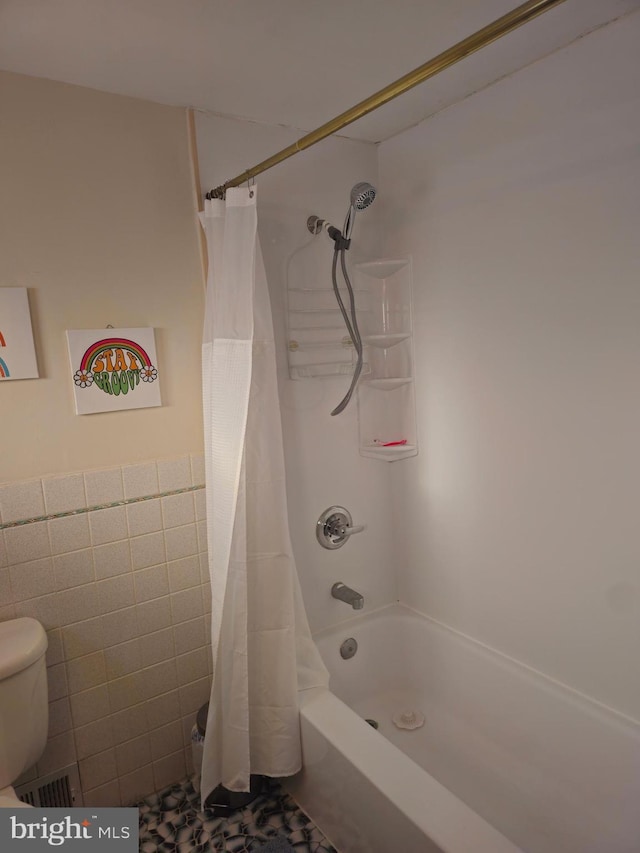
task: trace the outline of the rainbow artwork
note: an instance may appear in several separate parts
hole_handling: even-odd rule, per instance
[[[112,329],[106,337],[105,330],[80,330],[67,332],[72,369],[77,414],[84,414],[161,405],[155,347],[154,329]]]
[[[2,324],[0,331],[0,381],[39,378],[29,305],[27,288],[0,287],[0,317]]]
[[[9,370],[5,361],[0,357],[0,378],[9,378],[10,374]],[[0,347],[6,348],[6,342],[1,330],[0,332]]]

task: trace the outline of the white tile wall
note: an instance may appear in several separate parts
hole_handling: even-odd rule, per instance
[[[79,509],[87,506],[84,477],[81,473],[69,475],[47,478],[42,481],[46,513],[51,514]]]
[[[191,463],[189,457],[183,457],[176,459],[159,461],[157,465],[158,471],[159,491],[164,492],[189,487],[191,484]]]
[[[186,773],[185,754],[183,749],[179,749],[181,750],[159,760],[153,762],[154,780],[157,788],[161,788],[171,783],[171,781],[183,777]]]
[[[102,625],[105,648],[132,639],[145,631],[144,627],[138,624],[137,607],[133,606],[106,614],[102,618]]]
[[[136,601],[143,602],[169,594],[169,584],[166,564],[162,563],[148,568],[141,569],[135,573],[135,589]]]
[[[112,780],[111,782],[84,792],[84,800],[85,806],[102,807],[108,807],[113,805],[113,803],[120,800],[120,786],[118,780]]]
[[[198,553],[198,546],[196,528],[196,524],[187,524],[187,525],[165,530],[164,535],[166,547],[167,560],[171,561]]]
[[[107,684],[104,684],[99,687],[84,691],[74,694],[69,697],[73,722],[75,726],[80,726],[110,714],[109,697]]]
[[[191,492],[166,497],[162,499],[162,513],[164,521],[164,528],[171,528],[196,522],[195,513],[194,500]]]
[[[172,592],[176,592],[185,589],[197,586],[201,583],[200,564],[197,556],[189,556],[174,561],[170,561],[167,565],[169,585]]]
[[[41,559],[13,566],[9,570],[10,581],[14,600],[19,601],[54,592],[56,588],[53,567],[53,562],[51,557]]]
[[[100,471],[86,472],[84,475],[87,506],[93,506],[103,504],[113,503],[124,498],[124,491],[122,473],[121,469],[113,469]]]
[[[67,696],[61,699],[50,703],[49,708],[49,736],[52,737],[70,730],[73,726],[69,700]]]
[[[21,602],[17,602],[13,605],[16,618],[26,616],[37,619],[47,631],[60,627],[59,604],[59,594],[52,594],[50,595],[42,596]]]
[[[11,601],[11,582],[10,577],[11,577],[9,569],[0,569],[0,601]]]
[[[51,555],[51,546],[49,540],[49,531],[45,521],[4,530],[4,534],[8,565],[26,562]]]
[[[87,514],[82,514],[53,520],[48,522],[51,542],[51,550],[53,554],[62,554],[90,547],[91,543]]]
[[[127,517],[129,528],[129,536],[134,537],[150,533],[162,531],[162,520],[161,503],[160,498],[133,504],[127,505]]]
[[[22,520],[40,516],[44,514],[44,498],[41,480],[31,480],[22,482],[0,485],[0,512],[3,523]]]
[[[56,556],[53,560],[56,588],[61,590],[93,582],[95,578],[94,557],[91,549],[83,549]]]
[[[126,498],[132,498],[158,494],[160,490],[158,483],[158,472],[156,463],[146,463],[122,467],[122,472],[124,484],[124,492]]]
[[[46,655],[46,660],[47,666],[53,666],[53,665],[64,662],[64,651],[62,643],[62,633],[60,629],[53,629],[48,632],[48,647]]]
[[[97,546],[92,549],[95,568],[96,581],[109,577],[124,573],[130,572],[132,567],[131,560],[131,551],[128,539],[117,542],[109,543],[101,546]]]
[[[176,720],[161,727],[151,732],[150,737],[151,754],[153,759],[157,760],[165,756],[178,751],[183,747],[183,736],[181,723]]]
[[[99,610],[101,614],[105,614],[125,608],[132,603],[133,597],[134,584],[131,574],[123,574],[97,582],[95,586]]]
[[[180,655],[193,650],[204,646],[206,642],[205,617],[200,617],[196,619],[187,621],[174,626],[173,632],[175,647],[175,654]]]
[[[162,532],[159,532],[137,537],[131,540],[131,546],[132,564],[134,569],[142,569],[153,565],[157,565],[166,561],[164,536]]]
[[[83,585],[58,592],[59,614],[60,625],[63,626],[97,616],[99,612],[99,605],[95,582]]]
[[[115,507],[93,512],[89,514],[90,525],[91,529],[91,541],[94,546],[125,539],[128,538],[128,532],[125,507]]]
[[[70,661],[75,658],[80,657],[102,650],[104,646],[104,638],[101,618],[92,618],[84,621],[77,622],[63,628],[61,632],[66,660]]]
[[[174,641],[174,629],[170,627],[140,637],[139,644],[142,667],[150,666],[176,656],[177,645]]]
[[[45,775],[78,760],[85,803],[97,806],[128,804],[184,775],[190,765],[190,733],[197,710],[209,698],[210,670],[208,643],[208,572],[196,526],[205,516],[204,490],[159,498],[158,493],[204,484],[204,460],[201,453],[175,459],[0,485],[0,519],[4,524],[123,500],[154,496],[149,500],[0,530],[0,621],[27,614],[41,621],[49,635],[47,659],[50,708],[49,742],[34,774]]]
[[[195,486],[205,484],[205,463],[204,454],[192,454],[190,459],[191,463],[191,485]]]

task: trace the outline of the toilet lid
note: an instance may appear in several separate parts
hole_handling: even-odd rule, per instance
[[[23,617],[0,623],[0,679],[6,678],[25,669],[34,663],[44,655],[47,649],[48,642],[45,630],[38,621],[29,617]]]

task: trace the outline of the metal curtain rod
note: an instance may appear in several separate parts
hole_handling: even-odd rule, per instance
[[[267,159],[207,193],[207,197],[223,197],[226,190],[239,185],[328,137],[414,87],[550,9],[559,5],[565,0],[529,0],[519,6],[392,83]]]

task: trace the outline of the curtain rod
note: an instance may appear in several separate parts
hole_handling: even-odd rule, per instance
[[[479,30],[369,97],[265,160],[207,193],[207,197],[223,197],[226,190],[239,185],[326,138],[475,52],[545,12],[559,5],[565,0],[528,0],[528,1]]]

